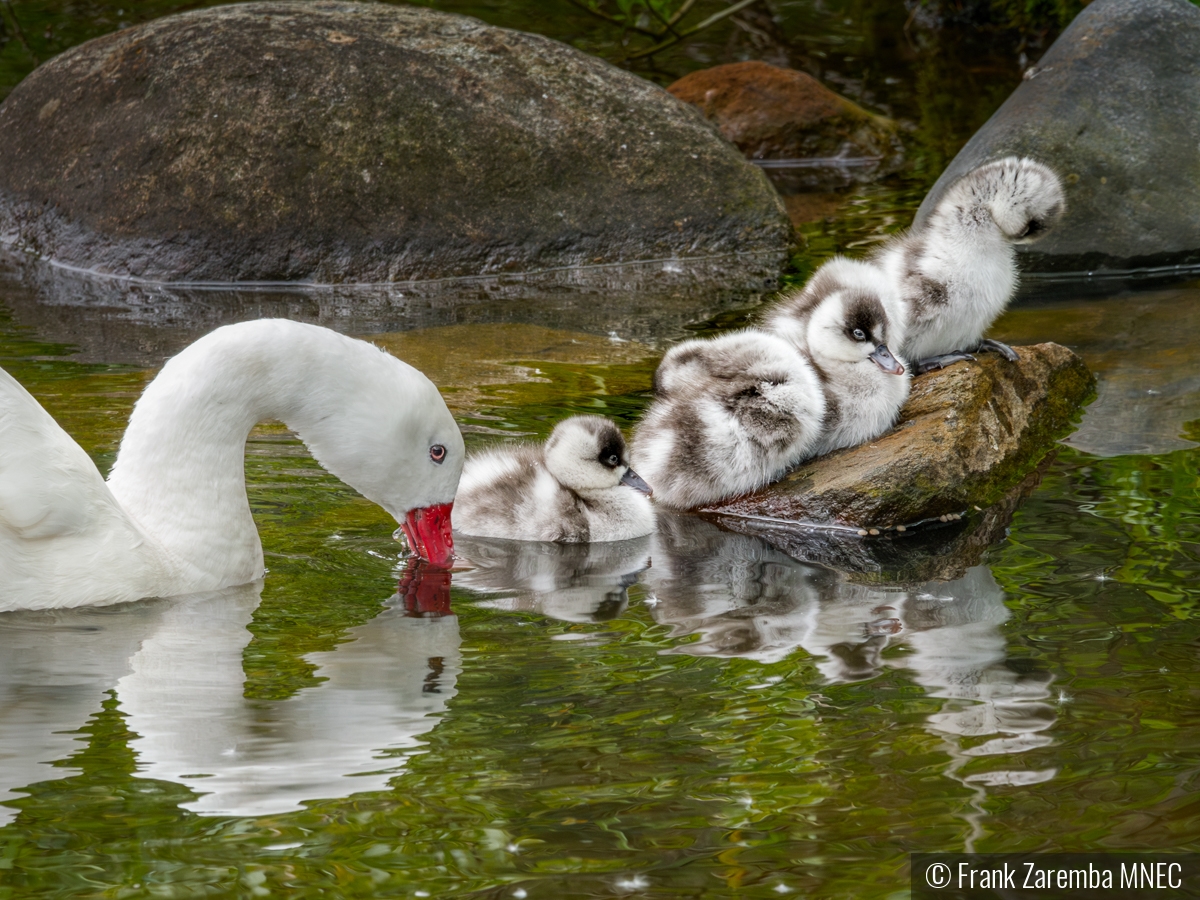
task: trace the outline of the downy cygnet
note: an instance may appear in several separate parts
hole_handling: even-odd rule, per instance
[[[1066,205],[1059,177],[1047,166],[1027,158],[1007,157],[978,167],[950,185],[925,223],[890,241],[872,257],[895,286],[904,311],[903,338],[897,349],[906,359],[913,360],[918,373],[970,358],[969,351],[992,348],[1014,362],[1018,357],[1007,345],[983,339],[983,334],[1006,307],[1015,293],[1018,278],[1015,245],[1036,241],[1060,219]]]
[[[807,455],[816,456],[871,440],[891,428],[908,394],[910,377],[901,359],[889,350],[894,343],[889,307],[895,308],[895,295],[888,280],[875,265],[837,257],[824,264],[801,291],[785,298],[767,315],[762,328],[788,341],[809,362],[820,380],[826,407],[821,434]]]
[[[517,540],[571,542],[624,540],[649,534],[654,530],[654,512],[648,497],[652,489],[629,466],[624,438],[614,422],[600,416],[580,415],[559,422],[544,445],[527,444],[490,450],[467,457],[455,503],[455,529],[463,534]]]
[[[663,359],[655,375],[655,400],[636,429],[633,441],[633,461],[655,487],[655,500],[671,508],[688,509],[746,493],[776,480],[799,461],[813,454],[825,414],[825,396],[815,370],[786,341],[761,331],[748,329],[705,340],[690,340],[673,347]]]

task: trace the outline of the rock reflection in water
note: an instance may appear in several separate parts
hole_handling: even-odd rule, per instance
[[[404,762],[386,753],[416,747],[454,695],[460,664],[458,617],[439,613],[444,604],[395,594],[373,620],[351,630],[335,651],[308,654],[323,682],[282,701],[251,700],[244,696],[243,652],[251,637],[247,627],[260,601],[261,584],[222,591],[111,608],[0,616],[0,689],[9,694],[0,710],[0,799],[10,799],[22,786],[61,775],[44,765],[79,749],[81,737],[72,733],[98,711],[105,692],[114,689],[128,729],[138,736],[130,741],[142,777],[181,782],[200,795],[185,807],[206,814],[258,815],[299,809],[303,801],[383,789]],[[15,811],[0,806],[0,822]]]
[[[372,285],[316,285],[293,283],[186,285],[133,282],[74,271],[0,250],[0,312],[7,308],[17,325],[35,330],[41,340],[75,345],[74,361],[156,366],[203,334],[230,322],[266,317],[282,317],[322,325],[344,333],[372,334],[476,323],[520,323],[650,343],[686,334],[686,326],[728,310],[748,306],[777,287],[778,260],[753,254],[564,269],[535,274]]]
[[[502,610],[533,611],[559,620],[582,623],[603,621],[620,615],[628,606],[627,589],[650,564],[651,539],[647,537],[615,542],[587,543],[561,543],[510,541],[457,535],[455,539],[457,557],[469,569],[455,574],[455,584],[485,594],[504,594],[508,596],[484,601],[479,605]]]
[[[1058,298],[1009,310],[991,331],[993,337],[1016,344],[1051,338],[1078,352],[1098,378],[1097,399],[1086,409],[1079,428],[1064,442],[1087,453],[1107,457],[1130,454],[1162,454],[1196,446],[1195,431],[1187,427],[1200,419],[1200,344],[1193,338],[1200,330],[1200,284],[1166,290],[1096,299],[1059,289]]]

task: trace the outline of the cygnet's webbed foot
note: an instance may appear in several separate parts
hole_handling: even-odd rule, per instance
[[[974,361],[976,357],[966,352],[953,352],[919,360],[913,366],[913,375],[919,375],[943,368],[953,363],[961,361]]]
[[[1019,358],[1015,351],[1009,346],[999,341],[988,339],[982,339],[976,349],[977,352],[992,351],[999,353],[1006,359],[1011,362],[1018,362]]]

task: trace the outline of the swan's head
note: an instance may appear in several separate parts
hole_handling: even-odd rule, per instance
[[[453,558],[450,512],[465,457],[464,442],[458,427],[433,383],[415,368],[367,344],[361,343],[360,365],[342,365],[327,394],[296,427],[320,464],[391,514],[401,525],[413,551],[436,565],[448,566]]]
[[[547,470],[562,485],[572,491],[587,493],[605,490],[624,484],[644,494],[651,494],[651,488],[630,468],[625,440],[617,427],[611,420],[598,416],[582,415],[569,418],[557,424],[546,443],[544,451]]]
[[[887,374],[904,375],[904,365],[893,355],[889,347],[890,321],[883,302],[879,294],[863,285],[841,285],[818,302],[813,310],[808,327],[808,346],[814,362],[821,363],[873,364]]]
[[[1061,217],[1065,210],[1065,198],[1062,184],[1057,174],[1047,166],[1028,158],[1008,157],[982,165],[966,174],[947,196],[965,193],[980,199],[1005,239],[1013,243],[1031,243],[1042,237]]]

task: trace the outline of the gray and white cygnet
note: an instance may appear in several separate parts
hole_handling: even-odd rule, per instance
[[[580,415],[558,423],[544,445],[525,445],[491,450],[467,457],[455,500],[454,529],[468,535],[519,540],[563,542],[618,541],[651,534],[656,522],[649,496],[652,488],[629,467],[625,440],[614,422],[600,416]]]
[[[815,369],[785,341],[759,330],[748,329],[705,340],[690,340],[675,346],[664,357],[655,375],[655,398],[633,437],[633,462],[655,487],[655,500],[673,509],[688,509],[752,491],[781,477],[791,466],[813,454],[825,415],[825,396]]]
[[[1014,362],[1018,357],[1007,345],[983,340],[983,334],[1009,303],[1018,285],[1015,244],[1034,242],[1057,222],[1066,207],[1059,177],[1047,166],[1027,158],[1007,157],[981,166],[967,173],[947,189],[926,223],[888,242],[872,259],[895,284],[904,310],[904,333],[898,349],[921,373],[969,357],[968,351],[993,348]]]
[[[824,264],[800,291],[782,299],[765,318],[762,328],[784,339],[809,362],[819,378],[825,399],[823,426],[808,455],[816,456],[871,440],[890,429],[909,393],[910,377],[902,360],[892,353],[894,316],[889,315],[889,308],[895,310],[897,301],[892,283],[879,268],[868,263],[837,257]]]

